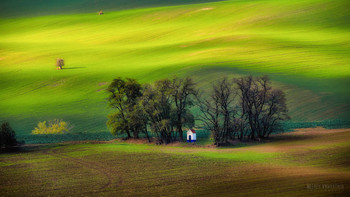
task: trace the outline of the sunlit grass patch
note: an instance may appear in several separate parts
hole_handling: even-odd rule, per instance
[[[336,144],[329,142],[331,143],[320,145],[316,145],[311,147],[310,149],[315,150],[320,150],[333,148],[337,148],[348,147],[350,148],[350,142],[344,142],[334,143]]]
[[[4,167],[14,165],[16,164],[13,162],[0,162],[0,167]]]
[[[276,153],[268,153],[256,152],[245,151],[241,152],[229,152],[231,153],[223,152],[206,152],[196,153],[200,156],[202,156],[215,159],[228,159],[237,161],[250,162],[265,162],[278,156],[278,154]]]

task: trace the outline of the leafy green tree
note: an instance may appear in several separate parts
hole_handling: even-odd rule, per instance
[[[133,134],[135,138],[138,138],[139,134],[139,133],[143,133],[147,138],[150,143],[150,138],[148,134],[147,128],[148,120],[147,114],[143,111],[143,107],[138,103],[139,104],[134,105],[132,110],[130,111],[129,118],[129,124]]]
[[[143,95],[140,101],[143,108],[144,113],[147,114],[148,119],[152,130],[155,134],[158,140],[158,143],[162,144],[163,143],[167,144],[173,141],[172,136],[173,132],[172,128],[174,124],[174,120],[172,118],[171,114],[174,109],[172,105],[171,100],[172,94],[171,96],[172,91],[170,87],[171,81],[167,79],[157,81],[152,85],[145,85]]]
[[[7,148],[16,145],[17,145],[16,135],[14,130],[13,130],[8,122],[4,122],[1,124],[0,131],[0,149],[4,148],[2,147]]]
[[[117,135],[126,133],[128,138],[131,138],[132,133],[134,138],[138,138],[138,135],[141,129],[146,127],[144,126],[140,126],[139,123],[141,121],[136,121],[134,110],[139,110],[134,108],[138,102],[138,98],[142,96],[141,89],[141,85],[134,79],[127,78],[126,80],[119,78],[114,79],[107,89],[109,93],[108,99],[110,107],[117,110],[108,116],[107,124],[110,129],[112,134]]]

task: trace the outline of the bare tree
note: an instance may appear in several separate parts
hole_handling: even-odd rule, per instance
[[[247,120],[249,125],[250,131],[249,139],[254,139],[257,137],[261,138],[266,137],[272,132],[273,127],[277,125],[279,121],[288,119],[287,111],[287,107],[285,103],[285,96],[281,90],[273,90],[270,84],[269,78],[266,76],[258,77],[246,76],[248,77],[243,77],[236,80],[240,94],[241,105],[242,113],[242,119]]]
[[[176,117],[175,124],[181,141],[183,141],[183,132],[182,128],[184,123],[187,119],[184,118],[185,114],[190,115],[190,111],[187,109],[193,106],[194,104],[193,100],[195,95],[197,94],[197,90],[195,88],[195,84],[192,79],[192,78],[187,77],[183,79],[180,79],[176,77],[174,77],[171,82],[170,85],[171,93],[174,105],[175,105]]]
[[[215,85],[214,86],[214,94],[216,94],[219,99],[219,104],[221,109],[221,113],[223,116],[222,138],[224,141],[226,144],[228,139],[234,131],[233,128],[233,124],[232,120],[234,119],[235,115],[235,109],[234,100],[236,96],[236,92],[234,88],[234,81],[229,79],[225,77],[225,78]]]
[[[221,130],[220,119],[220,108],[219,104],[218,99],[213,93],[209,97],[205,98],[199,98],[198,101],[198,105],[201,111],[200,118],[207,130],[208,129],[212,134],[213,139],[214,137],[214,142],[217,146],[220,141],[220,134]]]
[[[242,116],[233,119],[233,126],[234,134],[237,134],[237,138],[242,141],[247,134],[248,130],[248,126],[247,121],[244,116],[240,115]]]
[[[279,125],[280,121],[286,120],[290,119],[290,118],[287,113],[288,112],[285,95],[283,91],[278,89],[271,89],[273,90],[269,92],[268,97],[267,105],[262,117],[263,128],[261,137],[269,137],[269,136]]]
[[[232,121],[235,115],[235,106],[234,102],[235,96],[234,84],[233,80],[229,80],[227,77],[214,84],[212,92],[209,97],[205,98],[198,98],[198,105],[201,112],[202,112],[200,116],[207,129],[211,130],[215,143],[218,147],[222,142],[226,144],[228,140],[234,131],[233,123]]]

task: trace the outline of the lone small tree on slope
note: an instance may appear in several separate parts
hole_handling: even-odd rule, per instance
[[[60,58],[59,57],[56,61],[56,66],[57,70],[62,70],[62,68],[64,65],[64,60]]]

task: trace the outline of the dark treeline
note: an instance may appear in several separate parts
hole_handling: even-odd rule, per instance
[[[209,94],[201,92],[197,89],[193,79],[188,77],[181,79],[176,77],[169,79],[158,80],[152,84],[146,84],[142,85],[134,79],[127,78],[127,79],[118,78],[113,80],[107,90],[109,93],[109,105],[116,110],[108,116],[108,120],[107,124],[114,135],[126,134],[128,138],[139,138],[139,134],[144,134],[150,142],[149,131],[155,135],[159,144],[166,144],[178,140],[183,141],[183,128],[190,128],[194,126],[195,118],[190,109],[195,106],[199,108],[201,113],[197,116],[207,129],[211,131],[216,145],[226,144],[230,140],[238,139],[243,140],[249,139],[254,140],[268,137],[280,124],[281,121],[289,119],[287,112],[285,96],[281,90],[272,88],[269,80],[267,76],[259,77],[248,76],[236,79],[223,78],[214,84]]]
[[[248,76],[235,79],[231,79],[225,78],[214,84],[210,95],[203,95],[199,97],[197,103],[200,108],[201,113],[200,116],[206,126],[212,133],[216,145],[227,144],[229,140],[233,140],[237,139],[242,140],[249,139],[253,140],[258,139],[267,138],[272,132],[280,127],[280,122],[289,119],[285,96],[282,90],[272,88],[269,80],[267,76],[257,77]]]

